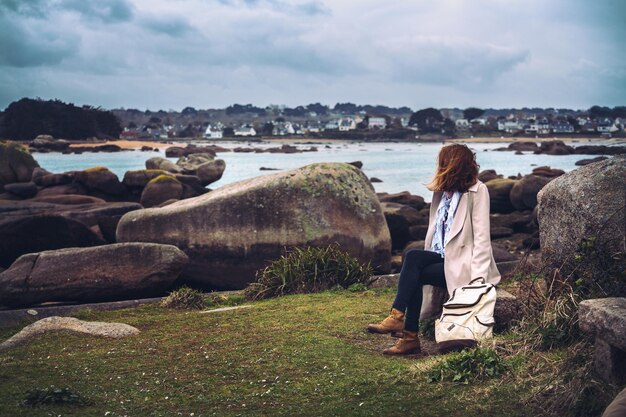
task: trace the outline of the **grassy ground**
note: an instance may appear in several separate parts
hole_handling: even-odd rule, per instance
[[[140,328],[139,335],[120,340],[62,334],[50,334],[17,349],[0,354],[0,416],[233,416],[237,415],[300,416],[334,415],[507,416],[546,415],[527,404],[528,398],[549,381],[542,371],[565,357],[564,351],[522,354],[508,359],[512,370],[503,377],[466,385],[425,382],[428,371],[445,357],[433,355],[433,342],[425,342],[426,353],[406,358],[386,357],[379,352],[394,342],[389,336],[368,334],[363,330],[367,323],[380,320],[389,309],[394,289],[351,293],[347,291],[291,296],[252,303],[252,308],[208,314],[165,309],[155,305],[111,312],[82,312],[81,319],[124,322]],[[86,406],[52,406],[28,407],[21,404],[28,390],[51,386],[70,388],[93,403]],[[0,330],[0,337],[4,340],[19,329]],[[513,336],[504,334],[497,339],[499,344]]]

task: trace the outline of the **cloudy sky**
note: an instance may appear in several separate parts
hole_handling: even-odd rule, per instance
[[[613,106],[626,104],[626,1],[618,0],[199,0],[0,0],[0,110],[20,97],[39,97],[112,108],[169,109],[222,107],[235,103],[300,105],[315,102],[330,104],[348,101],[363,104],[405,105],[415,109],[426,107],[518,107],[527,106],[587,108],[594,104]]]

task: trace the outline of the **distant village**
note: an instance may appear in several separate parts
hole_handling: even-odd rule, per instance
[[[437,109],[429,108],[413,112],[407,107],[395,108],[383,106],[358,106],[350,103],[338,104],[332,108],[318,104],[293,108],[282,106],[255,107],[251,105],[235,105],[215,110],[198,110],[188,107],[179,112],[124,109],[111,110],[121,122],[123,130],[119,136],[124,139],[147,139],[202,138],[217,140],[227,138],[292,137],[323,138],[346,138],[363,139],[379,137],[390,139],[417,139],[431,137],[512,136],[533,137],[566,135],[575,136],[621,137],[626,135],[626,107],[605,107],[595,106],[587,110],[549,109]]]

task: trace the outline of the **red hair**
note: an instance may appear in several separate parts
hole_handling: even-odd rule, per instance
[[[476,161],[476,155],[465,144],[453,144],[442,147],[438,155],[437,170],[434,179],[426,186],[432,191],[454,191],[465,192],[478,181],[479,166]]]

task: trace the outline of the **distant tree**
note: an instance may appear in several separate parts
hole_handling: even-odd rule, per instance
[[[228,137],[233,137],[234,135],[234,129],[231,127],[225,127],[223,130],[223,136]]]
[[[225,111],[227,115],[237,115],[247,113],[254,113],[260,116],[264,116],[266,113],[265,109],[260,108],[256,107],[251,104],[242,105],[238,104],[234,104],[227,107]]]
[[[440,111],[436,109],[432,108],[427,108],[418,111],[412,114],[409,121],[409,126],[417,126],[419,130],[425,133],[433,132],[437,132],[439,130],[438,126],[443,122],[443,117]]]
[[[450,119],[445,117],[442,128],[443,132],[443,133],[449,136],[454,136],[456,133],[456,124]]]
[[[318,114],[319,115],[324,115],[328,113],[329,108],[326,106],[319,103],[313,103],[306,106],[306,107],[309,112],[314,112]]]
[[[626,106],[617,106],[612,109],[611,116],[614,118],[626,118]]]
[[[132,121],[128,124],[127,128],[128,127],[130,129],[136,129],[137,127],[136,123]]]
[[[463,112],[464,118],[468,120],[472,120],[478,118],[484,114],[485,110],[473,107],[472,107],[465,109]]]
[[[591,107],[588,111],[589,116],[594,119],[597,118],[601,118],[610,117],[612,116],[612,112],[610,108],[608,107],[603,107],[595,105]]]
[[[577,119],[577,118],[574,117],[570,115],[567,116],[567,121],[572,125],[575,131],[576,131],[580,130],[580,126],[581,127]]]
[[[276,123],[283,123],[287,120],[283,117],[277,117],[275,120]]]
[[[160,125],[162,122],[160,118],[155,116],[154,116],[150,118],[149,121],[150,124]]]
[[[9,105],[5,111],[0,128],[0,137],[4,137],[19,140],[31,140],[40,134],[48,134],[58,138],[62,138],[78,140],[92,137],[105,138],[118,137],[122,130],[119,119],[111,112],[88,106],[78,107],[71,103],[65,103],[59,100],[53,100],[47,101],[24,98]]]
[[[273,134],[274,124],[271,122],[266,122],[263,126],[261,130],[262,135],[269,136],[270,136]]]
[[[334,111],[339,112],[345,114],[356,114],[359,110],[360,112],[360,107],[355,104],[348,102],[344,103],[336,103],[336,104],[333,109]]]
[[[185,107],[181,112],[182,115],[185,116],[192,116],[196,114],[197,114],[197,110],[195,108],[191,107]]]
[[[307,110],[306,108],[302,106],[298,106],[298,107],[291,109],[293,108],[285,108],[282,113],[286,116],[291,117],[303,117],[307,114]]]

